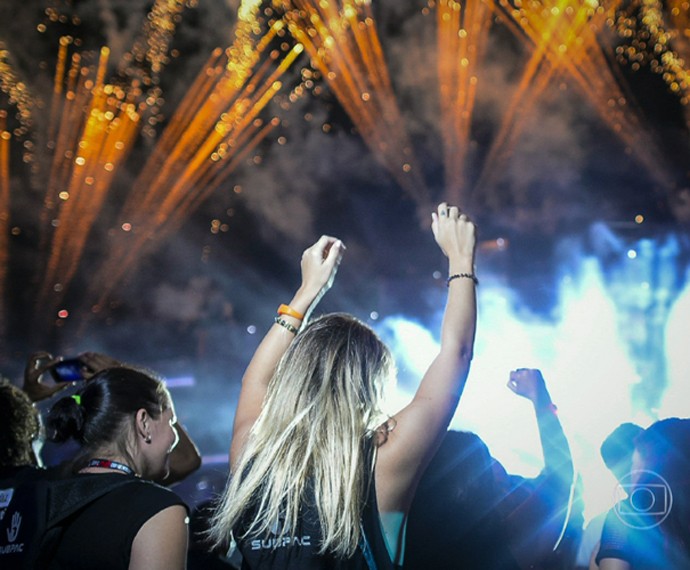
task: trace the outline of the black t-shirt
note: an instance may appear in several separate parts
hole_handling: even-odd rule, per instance
[[[175,493],[154,483],[131,477],[130,483],[114,489],[87,506],[66,526],[49,570],[112,569],[127,569],[129,565],[132,543],[140,528],[152,517],[168,507],[185,504]],[[126,477],[119,474],[89,474],[75,477]]]
[[[608,513],[602,532],[600,547],[596,560],[598,565],[605,558],[619,559],[625,561],[631,565],[634,570],[688,570],[690,566],[690,553],[686,552],[681,544],[670,537],[663,523],[655,524],[631,511],[623,508],[614,508]]]
[[[0,468],[0,568],[7,570],[31,567],[34,559],[36,537],[44,532],[45,528],[43,522],[46,518],[48,490],[42,482],[45,471],[31,466]]]

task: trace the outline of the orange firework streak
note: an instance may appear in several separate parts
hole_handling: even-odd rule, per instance
[[[224,182],[234,170],[280,122],[276,117],[266,123],[258,116],[283,86],[279,80],[303,50],[299,43],[284,54],[274,49],[267,53],[270,43],[285,25],[280,21],[273,22],[266,34],[257,40],[252,31],[256,17],[254,11],[239,22],[234,45],[224,51],[216,50],[187,93],[136,181],[120,217],[123,229],[128,223],[133,231],[122,234],[114,244],[109,257],[93,280],[89,299],[97,298],[96,307],[101,307],[110,294],[127,276],[145,251],[149,251],[179,229],[187,217]]]
[[[494,140],[476,187],[489,194],[489,199],[495,203],[499,200],[495,186],[500,169],[499,164],[509,156],[539,99],[551,84],[565,76],[574,80],[607,125],[638,158],[661,185],[670,185],[670,179],[648,131],[630,105],[599,42],[598,35],[605,31],[607,19],[611,19],[619,1],[610,3],[607,10],[597,4],[587,4],[574,0],[562,0],[558,2],[530,2],[518,9],[503,0],[493,5],[498,16],[522,39],[528,42],[534,49],[505,115],[498,135]]]
[[[63,37],[60,41],[51,106],[51,121],[48,128],[48,147],[53,153],[45,200],[45,207],[41,214],[41,227],[47,231],[42,237],[41,252],[49,246],[50,251],[36,309],[54,309],[61,300],[77,270],[91,229],[102,208],[115,176],[123,163],[143,125],[150,129],[157,120],[162,100],[157,78],[167,61],[167,53],[179,16],[185,5],[192,5],[195,0],[156,0],[152,7],[132,49],[120,62],[117,83],[105,83],[109,51],[107,47],[102,48],[97,68],[83,64],[84,56],[73,54],[68,68],[68,48],[72,43],[72,37]],[[51,236],[47,230],[55,225]]]
[[[49,200],[53,200],[56,194],[61,201],[52,238],[50,253],[37,303],[38,309],[53,308],[59,303],[76,272],[90,231],[102,207],[118,166],[124,161],[138,131],[139,115],[133,105],[113,95],[117,89],[111,85],[103,85],[109,50],[102,48],[95,79],[91,78],[93,70],[79,65],[80,58],[74,58],[68,77],[68,86],[59,114],[60,124],[57,130],[57,137],[49,187]]]
[[[0,110],[0,339],[4,334],[5,319],[4,308],[5,287],[9,255],[10,198],[9,157],[9,149],[11,137],[10,132],[6,130],[6,122],[7,114],[5,110]]]
[[[476,94],[478,79],[476,74],[484,53],[491,21],[491,10],[484,0],[468,0],[463,4],[453,0],[440,0],[437,5],[437,48],[441,119],[441,132],[444,145],[444,156],[446,197],[449,203],[466,205],[467,178],[465,172],[470,142],[470,129]]]
[[[303,44],[314,66],[319,70],[351,119],[365,142],[379,162],[387,168],[401,187],[422,207],[429,201],[429,192],[415,160],[391,84],[387,67],[368,0],[320,0],[311,2],[304,0],[273,0],[273,6],[284,11],[289,31],[297,41]]]

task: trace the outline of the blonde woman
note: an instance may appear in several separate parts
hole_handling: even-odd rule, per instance
[[[383,386],[395,371],[390,352],[371,329],[353,317],[342,314],[326,315],[307,325],[305,320],[331,285],[345,248],[341,241],[325,235],[302,254],[302,284],[288,305],[280,305],[278,317],[258,348],[245,373],[236,413],[230,451],[231,476],[212,528],[212,538],[218,543],[227,542],[231,532],[242,554],[244,569],[391,568],[402,565],[406,516],[419,478],[442,438],[455,411],[467,377],[472,356],[476,318],[474,260],[475,226],[456,208],[442,203],[432,215],[433,236],[449,262],[448,297],[441,333],[441,350],[429,367],[411,403],[390,418],[380,410]]]

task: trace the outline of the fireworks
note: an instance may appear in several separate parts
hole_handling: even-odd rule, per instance
[[[533,49],[503,120],[498,134],[492,144],[477,187],[488,193],[493,193],[489,200],[496,206],[499,199],[495,186],[498,168],[510,155],[520,133],[530,117],[530,112],[548,88],[562,77],[568,77],[573,80],[611,130],[623,141],[628,151],[633,153],[661,185],[667,187],[672,183],[649,132],[630,104],[610,64],[600,40],[608,22],[615,13],[618,3],[612,1],[606,8],[596,2],[581,2],[577,0],[554,2],[530,2],[513,6],[506,0],[500,0],[495,5],[496,12],[509,27]]]
[[[368,0],[309,1],[303,0],[273,0],[273,5],[284,12],[290,33],[304,48],[311,59],[312,65],[317,68],[351,119],[373,154],[389,171],[404,190],[421,205],[429,201],[429,192],[416,161],[392,87],[387,66]]]
[[[57,75],[53,108],[56,113],[52,119],[57,137],[49,143],[54,149],[53,159],[46,200],[48,211],[53,207],[59,211],[51,224],[54,228],[48,260],[37,304],[39,309],[52,308],[59,303],[76,272],[91,230],[101,211],[116,172],[131,148],[139,129],[140,116],[132,102],[127,101],[125,92],[111,84],[104,84],[109,50],[103,47],[96,67],[82,65],[82,58],[75,54],[67,74],[64,97],[60,97],[64,78]],[[59,62],[64,61],[68,41],[62,41]],[[57,70],[66,69],[60,62]]]
[[[6,277],[8,264],[9,252],[10,200],[9,152],[10,148],[11,133],[6,130],[6,126],[7,112],[0,110],[0,301],[4,299]],[[4,303],[0,302],[0,338],[3,337],[5,320],[4,315]]]
[[[626,46],[619,46],[616,51],[619,61],[631,64],[634,70],[646,64],[655,72],[660,74],[671,90],[678,95],[683,105],[688,105],[690,100],[690,3],[686,0],[669,0],[665,2],[658,0],[636,0],[626,9],[619,12],[612,23],[619,35],[628,42]]]
[[[110,52],[108,47],[102,48],[95,62],[91,53],[69,55],[69,47],[80,42],[69,36],[60,38],[47,136],[47,149],[52,158],[46,186],[45,207],[41,215],[41,227],[44,233],[41,250],[48,248],[48,256],[35,308],[37,314],[52,314],[65,295],[78,269],[91,231],[101,212],[118,171],[122,168],[139,132],[153,134],[152,128],[160,118],[161,92],[158,86],[158,76],[167,60],[167,54],[179,15],[186,3],[174,0],[156,0],[130,52],[124,55],[118,67],[118,76],[106,83],[106,77]],[[61,16],[54,9],[47,12],[51,21],[60,21]]]
[[[161,108],[163,103],[162,92],[159,86],[159,77],[169,59],[170,45],[182,12],[187,7],[193,7],[197,0],[156,0],[152,7],[137,39],[132,48],[122,59],[117,70],[125,85],[141,90],[139,98],[146,109],[146,119],[142,128],[144,134],[150,137],[155,135],[154,126],[162,120]]]
[[[258,17],[258,3],[244,3],[234,44],[225,50],[216,50],[191,86],[136,180],[121,214],[119,226],[126,229],[114,243],[109,257],[92,281],[90,298],[97,297],[96,307],[101,306],[115,286],[121,282],[144,253],[157,245],[179,229],[184,221],[235,169],[280,122],[277,117],[265,122],[259,115],[282,87],[280,79],[302,51],[302,44],[297,44],[286,50],[270,49],[272,42],[283,29],[282,20],[271,20],[265,34],[255,35],[261,27]]]
[[[444,159],[446,183],[446,199],[451,203],[466,205],[467,180],[465,174],[466,163],[470,145],[470,130],[478,83],[477,73],[486,45],[491,19],[491,11],[485,0],[468,0],[463,4],[453,0],[439,0],[437,7],[437,44],[441,115],[440,123],[444,146]]]
[[[151,150],[125,198],[100,266],[93,268],[86,302],[100,307],[146,254],[180,229],[189,215],[257,151],[257,147],[282,123],[268,106],[295,76],[285,76],[304,51],[314,69],[301,69],[301,82],[283,101],[283,108],[320,79],[329,87],[373,155],[421,208],[432,199],[408,136],[370,4],[368,0],[245,0],[240,5],[233,44],[212,53],[159,136],[164,101],[159,79],[170,57],[172,37],[185,7],[194,6],[194,0],[156,0],[131,47],[108,68],[111,55],[108,46],[96,53],[81,52],[77,35],[60,39],[51,101],[46,106],[47,123],[38,125],[40,105],[14,68],[10,51],[0,44],[0,90],[15,114],[0,114],[0,293],[4,284],[8,253],[10,188],[9,147],[23,137],[25,162],[33,160],[31,153],[43,153],[34,166],[45,194],[41,218],[43,263],[36,312],[54,315],[77,273],[92,232],[136,141],[144,134]],[[435,11],[439,103],[438,129],[442,140],[447,200],[469,206],[478,191],[489,205],[499,206],[498,180],[539,104],[556,84],[571,81],[603,121],[664,188],[671,184],[654,140],[633,107],[611,57],[612,29],[627,41],[614,54],[635,69],[648,63],[687,106],[690,90],[687,63],[690,53],[690,7],[687,0],[606,0],[431,0],[425,12]],[[527,59],[488,152],[477,184],[470,186],[467,169],[471,153],[471,127],[476,102],[483,94],[479,78],[494,21],[499,20],[527,46]],[[47,22],[79,25],[77,16],[69,18],[50,7]],[[41,145],[27,138],[35,133]]]
[[[21,80],[11,64],[11,54],[0,41],[0,91],[6,94],[10,104],[16,108],[16,114],[19,124],[13,133],[17,137],[21,137],[27,134],[31,128],[33,123],[33,109],[35,106],[35,102],[29,91],[27,85]]]

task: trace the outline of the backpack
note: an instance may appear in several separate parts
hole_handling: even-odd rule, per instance
[[[0,480],[0,567],[4,570],[24,570],[47,567],[59,543],[64,529],[87,506],[107,493],[121,486],[135,482],[132,478],[119,475],[102,475],[61,479],[50,479],[39,469],[27,468],[12,478]]]

